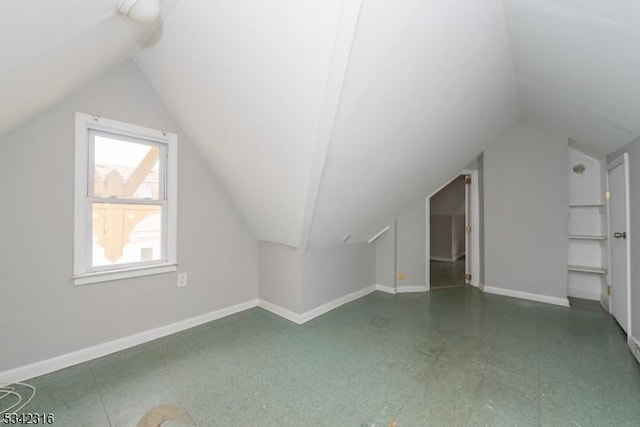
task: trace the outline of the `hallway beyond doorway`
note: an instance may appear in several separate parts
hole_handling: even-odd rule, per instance
[[[453,262],[430,261],[430,289],[466,286],[465,279],[465,258],[463,257]]]

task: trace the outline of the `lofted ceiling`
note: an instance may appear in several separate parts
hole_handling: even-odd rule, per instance
[[[159,25],[151,26],[132,25],[115,14],[115,0],[59,0],[48,2],[40,0],[18,0],[0,2],[0,127],[0,137],[33,116],[83,85],[100,73],[133,55],[157,33]],[[161,4],[163,13],[169,13],[177,0],[163,0]]]
[[[576,141],[599,150],[603,154],[609,153],[640,136],[640,115],[638,107],[640,95],[640,4],[637,0],[504,0],[509,29],[520,104],[523,114],[559,130]]]
[[[114,14],[117,0],[61,0],[54,2],[23,0],[0,4],[0,136],[6,133],[108,68],[133,56],[186,135],[193,141],[226,188],[258,238],[303,248],[337,244],[349,233],[351,242],[364,241],[455,175],[522,114],[606,154],[640,136],[640,123],[635,102],[640,96],[640,3],[634,0],[381,0],[161,0],[162,22],[149,26],[132,23]]]
[[[156,45],[139,53],[138,60],[161,97],[183,128],[193,137],[260,239],[302,247],[338,244],[347,233],[353,241],[363,241],[464,167],[519,116],[503,7],[500,0],[393,1],[389,0],[289,0],[253,1],[194,0],[180,3],[165,23],[163,35]]]

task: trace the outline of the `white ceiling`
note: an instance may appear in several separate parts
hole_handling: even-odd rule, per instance
[[[640,98],[640,4],[637,0],[489,0],[162,0],[163,26],[145,27],[115,16],[115,0],[23,0],[0,3],[0,136],[102,72],[128,57],[135,57],[169,110],[220,179],[259,238],[302,248],[336,244],[348,233],[351,241],[364,241],[456,174],[522,113],[606,154],[640,135],[636,100]]]
[[[0,137],[32,116],[86,83],[98,74],[136,53],[156,32],[157,26],[147,27],[125,21],[115,14],[115,0],[59,0],[53,1],[31,0],[5,1],[0,3],[0,91]],[[163,13],[168,14],[176,0],[162,0]]]
[[[509,28],[513,59],[516,72],[519,98],[523,114],[556,128],[576,141],[608,153],[620,147],[640,135],[640,115],[638,106],[640,98],[640,2],[632,0],[504,0]]]
[[[436,1],[344,0],[205,1],[181,2],[166,22],[162,39],[153,47],[140,53],[138,61],[176,119],[196,142],[260,238],[299,247],[337,244],[345,234],[352,234],[351,242],[365,240],[405,209],[459,171],[518,116],[506,25],[501,0],[440,0]]]
[[[326,164],[325,171],[309,240],[312,246],[335,244],[348,232],[354,241],[366,240],[400,214],[417,203],[424,203],[425,196],[443,184],[460,171],[519,116],[516,98],[506,25],[501,0],[468,0],[414,1],[364,0]]]

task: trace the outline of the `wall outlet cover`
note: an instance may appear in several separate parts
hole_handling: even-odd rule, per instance
[[[178,273],[177,276],[177,287],[186,287],[187,285],[187,273]]]

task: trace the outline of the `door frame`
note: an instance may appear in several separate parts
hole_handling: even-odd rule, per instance
[[[465,206],[465,211],[470,210],[471,236],[464,236],[471,241],[470,273],[472,277],[469,284],[475,287],[479,287],[480,265],[480,243],[479,239],[480,221],[480,215],[479,202],[480,198],[478,178],[480,171],[473,169],[464,169],[455,175],[444,184],[427,196],[425,200],[425,277],[427,292],[430,288],[430,199],[441,190],[461,175],[467,175],[471,177],[469,205]],[[464,251],[468,251],[467,247]]]
[[[632,314],[631,305],[631,244],[630,221],[630,183],[629,158],[628,153],[625,152],[607,164],[606,185],[607,191],[611,191],[609,175],[610,171],[620,166],[624,166],[625,200],[625,225],[627,236],[625,240],[626,248],[626,291],[627,297],[626,301],[627,321],[627,341],[632,335],[631,327],[632,323],[631,318]],[[609,265],[607,273],[607,281],[610,286],[612,276],[610,267],[611,261],[611,245],[610,241],[612,234],[610,208],[610,200],[607,200],[607,241]],[[612,298],[609,294],[609,312],[612,313]]]

